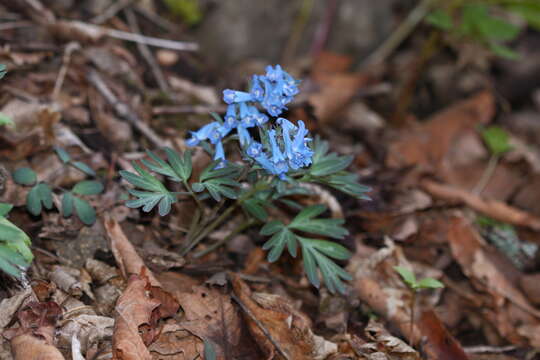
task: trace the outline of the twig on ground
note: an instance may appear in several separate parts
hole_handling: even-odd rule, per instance
[[[384,62],[399,46],[412,32],[430,10],[434,0],[421,0],[418,4],[409,14],[407,17],[381,46],[380,46],[369,56],[365,60],[362,64],[361,67],[380,64]]]
[[[479,346],[474,346],[464,347],[464,351],[469,354],[488,353],[501,353],[513,351],[517,349],[517,347],[513,345],[505,346],[495,346],[481,345]]]
[[[146,44],[142,43],[137,43],[137,47],[142,56],[150,68],[153,75],[161,91],[165,93],[169,93],[169,85],[167,81],[155,59],[152,53]],[[124,10],[129,25],[133,33],[140,34],[141,31],[136,18],[133,12],[130,8]]]
[[[64,52],[62,63],[62,66],[60,70],[57,78],[55,84],[52,94],[52,100],[57,99],[65,79],[71,58],[72,53],[76,50],[78,50],[81,48],[78,42],[71,42],[66,45]]]
[[[200,49],[197,43],[189,42],[184,42],[171,40],[152,37],[144,36],[127,32],[117,30],[113,29],[103,29],[108,36],[115,38],[144,44],[157,47],[165,48],[173,50],[186,51],[196,51]]]
[[[212,112],[220,113],[226,111],[226,106],[221,105],[215,106],[193,105],[181,105],[177,106],[157,106],[152,109],[152,115],[173,114],[204,114],[206,115]]]
[[[172,32],[178,31],[178,26],[175,24],[161,17],[157,14],[150,11],[136,4],[133,5],[134,10],[139,13],[158,26],[167,31]]]
[[[289,356],[284,351],[275,340],[270,333],[266,328],[251,312],[239,298],[235,294],[231,294],[231,298],[235,301],[251,320],[254,321],[264,334],[269,340],[276,349],[286,360],[290,360]]]
[[[488,184],[492,177],[494,173],[499,162],[500,156],[492,154],[489,159],[488,164],[481,177],[481,178],[474,188],[473,187],[472,193],[476,195],[480,195]]]
[[[421,181],[421,186],[428,192],[434,196],[449,201],[458,201],[463,203],[475,210],[488,216],[500,221],[519,226],[524,226],[540,232],[540,218],[499,201],[486,199],[482,199],[481,197],[464,190],[430,180],[425,179]]]
[[[100,93],[114,110],[117,115],[131,123],[137,130],[151,141],[154,146],[161,147],[165,145],[165,141],[160,137],[145,123],[140,119],[130,107],[119,100],[95,70],[90,70],[87,75],[87,79]]]
[[[89,21],[92,23],[98,25],[102,24],[109,20],[109,19],[113,17],[120,11],[129,5],[134,1],[132,0],[119,0],[121,1],[114,2],[102,13],[96,16],[92,19]]]

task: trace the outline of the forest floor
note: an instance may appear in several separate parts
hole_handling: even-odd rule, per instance
[[[332,217],[344,217],[349,236],[339,242],[353,253],[350,259],[341,263],[352,276],[343,296],[311,286],[302,269],[302,258],[285,255],[270,264],[262,247],[266,239],[255,227],[227,237],[239,220],[233,213],[225,228],[212,232],[190,254],[179,256],[197,205],[193,200],[176,203],[168,217],[125,207],[128,184],[119,177],[119,170],[134,170],[130,162],[146,158],[145,149],[159,152],[164,145],[184,152],[189,132],[211,121],[210,112],[225,113],[221,95],[223,88],[245,89],[251,73],[264,73],[265,63],[250,60],[224,71],[208,67],[195,50],[196,42],[177,41],[177,27],[163,16],[126,4],[97,19],[78,13],[79,22],[59,20],[66,17],[33,1],[7,9],[0,27],[0,64],[6,64],[8,73],[0,82],[0,112],[13,121],[14,126],[0,127],[0,202],[15,205],[8,218],[31,237],[34,260],[22,280],[0,274],[0,359],[7,359],[132,359],[516,359],[540,359],[540,114],[540,58],[538,33],[526,32],[516,46],[525,55],[518,61],[501,60],[476,49],[444,47],[427,62],[418,57],[423,37],[406,42],[386,63],[372,67],[353,66],[353,57],[322,51],[312,57],[282,65],[301,82],[301,93],[285,115],[290,121],[304,120],[310,132],[327,139],[333,152],[355,156],[351,168],[370,189],[370,201],[352,199],[334,191],[318,188],[316,199],[302,204],[325,203]],[[62,217],[60,191],[93,176],[63,163],[56,147],[66,150],[72,160],[86,163],[104,185],[104,194],[84,197],[97,212],[95,224],[88,226],[75,217]],[[11,173],[26,166],[54,187],[53,208],[33,217],[25,208],[30,187],[15,184]],[[412,269],[418,278],[435,278],[445,287],[412,293],[394,269],[395,265]],[[199,171],[212,160],[200,149],[194,154],[194,171]],[[145,45],[151,35],[157,39],[154,48]],[[204,200],[208,217],[214,200]],[[119,39],[127,34],[143,43]],[[224,244],[213,251],[204,251],[220,241]]]

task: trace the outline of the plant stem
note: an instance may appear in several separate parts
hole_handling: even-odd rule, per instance
[[[195,201],[197,205],[201,210],[204,214],[204,207],[200,200],[192,189],[188,182],[185,179],[183,182],[190,195],[192,196]]]
[[[375,65],[383,63],[413,31],[416,27],[428,13],[432,7],[434,0],[421,0],[418,4],[409,14],[407,17],[381,46],[376,49],[362,64],[362,68],[371,65]]]
[[[197,258],[202,257],[215,250],[221,246],[225,244],[231,239],[238,234],[257,223],[257,221],[253,219],[250,219],[240,224],[235,228],[223,239],[211,245],[206,249],[197,253],[192,257]]]
[[[233,204],[211,223],[207,226],[203,227],[201,231],[199,232],[185,249],[181,251],[181,256],[184,256],[191,250],[210,233],[218,226],[239,206],[246,200],[253,196],[256,192],[261,190],[258,186],[254,186],[248,191],[237,199],[235,203]]]
[[[500,156],[492,154],[489,160],[488,164],[481,177],[479,181],[473,189],[472,193],[476,195],[480,195],[488,184],[491,179],[498,164]]]
[[[414,340],[414,327],[415,313],[416,299],[416,295],[417,291],[416,290],[412,290],[411,308],[410,325],[409,345],[413,348]]]

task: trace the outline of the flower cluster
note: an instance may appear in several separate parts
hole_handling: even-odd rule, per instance
[[[259,110],[260,107],[273,117],[279,116],[298,93],[298,81],[282,69],[279,64],[274,67],[270,66],[266,67],[266,75],[252,75],[251,91],[245,92],[228,89],[223,91],[224,102],[228,104],[227,111],[223,122],[215,121],[204,126],[197,131],[191,133],[192,137],[186,141],[188,146],[196,146],[202,141],[207,140],[215,146],[214,160],[220,160],[222,167],[225,161],[225,157],[222,139],[228,135],[232,130],[236,129],[241,147],[246,155],[257,162],[264,170],[283,179],[290,169],[295,170],[310,165],[313,153],[308,144],[311,139],[306,137],[308,133],[304,123],[300,120],[297,126],[283,118],[278,118],[274,124],[268,125],[269,116]],[[255,141],[248,130],[257,126],[261,131],[261,141]]]

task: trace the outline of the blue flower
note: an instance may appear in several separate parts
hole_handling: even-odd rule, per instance
[[[264,91],[262,87],[261,86],[259,78],[257,75],[253,75],[252,78],[252,85],[251,92],[250,92],[254,99],[254,100],[259,102],[263,100],[264,96]]]
[[[238,125],[238,121],[236,115],[236,104],[232,104],[227,107],[227,111],[224,120],[225,125],[230,128],[234,128]]]
[[[252,140],[250,135],[247,129],[241,123],[239,126],[238,124],[237,130],[239,138],[240,145],[244,148],[250,144]]]
[[[252,141],[249,145],[246,151],[246,154],[251,157],[254,158],[256,158],[262,155],[263,153],[263,149],[262,144],[256,141]]]
[[[308,132],[303,121],[298,121],[299,127],[296,126],[286,119],[282,118],[278,118],[277,122],[281,125],[285,152],[290,167],[294,170],[310,165],[312,161],[313,151],[306,145],[311,139],[306,137]],[[294,139],[291,139],[291,133],[295,131]]]
[[[218,141],[215,145],[215,151],[213,159],[216,160],[220,160],[220,161],[216,167],[216,169],[225,167],[226,162],[223,145],[221,141]]]
[[[266,67],[266,78],[271,81],[275,82],[282,78],[284,73],[280,65],[279,64],[274,67],[270,66],[270,65]]]
[[[256,126],[254,112],[257,111],[255,107],[250,105],[249,106],[245,103],[240,103],[240,117],[242,126],[248,128]]]
[[[217,122],[213,122],[204,126],[197,131],[193,132],[193,130],[191,133],[192,137],[185,142],[189,146],[194,146],[198,145],[201,141],[208,139],[210,135],[217,127],[221,126],[221,124]]]
[[[252,94],[245,92],[228,89],[227,89],[223,91],[223,99],[225,103],[229,104],[245,102],[254,100]]]

